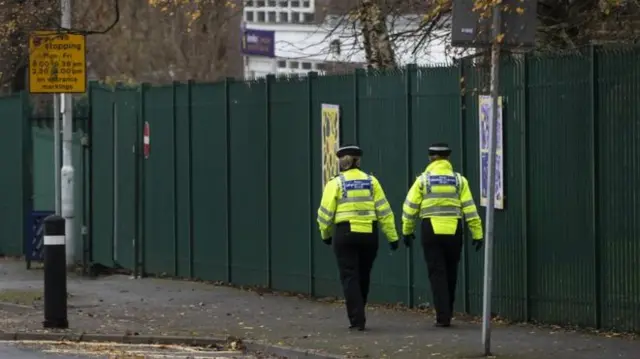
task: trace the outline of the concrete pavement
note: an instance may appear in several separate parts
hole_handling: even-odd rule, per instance
[[[431,327],[433,319],[422,313],[371,307],[368,311],[369,332],[353,333],[347,330],[343,304],[314,301],[301,298],[256,293],[201,283],[173,280],[151,279],[135,280],[125,276],[110,276],[93,279],[72,278],[69,282],[70,301],[69,318],[71,328],[68,333],[110,333],[124,335],[158,335],[231,336],[358,358],[472,358],[481,354],[479,324],[459,322],[455,328],[443,329]],[[533,359],[552,358],[573,359],[640,358],[640,341],[559,331],[525,325],[519,326],[496,325],[493,333],[495,354],[501,359]],[[42,332],[41,271],[25,272],[22,263],[3,260],[0,264],[0,302],[5,296],[18,305],[0,306],[0,330]],[[27,298],[22,304],[19,298]]]

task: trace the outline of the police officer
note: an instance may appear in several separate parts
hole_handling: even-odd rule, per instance
[[[454,171],[449,159],[452,150],[444,143],[436,143],[429,148],[430,163],[410,188],[403,206],[402,226],[403,240],[408,248],[414,239],[415,220],[421,217],[421,240],[434,300],[437,327],[449,327],[453,313],[458,267],[463,246],[463,237],[462,219],[463,215],[470,229],[476,251],[483,247],[483,232],[481,220],[479,216],[466,178]]]
[[[371,270],[378,251],[378,225],[388,239],[391,250],[396,251],[399,243],[393,213],[380,184],[376,178],[360,170],[362,151],[358,146],[344,146],[337,151],[341,173],[326,184],[317,216],[321,237],[325,244],[333,246],[337,261],[346,303],[346,307],[351,329],[365,330],[365,308],[369,291]],[[332,230],[335,226],[332,240]]]

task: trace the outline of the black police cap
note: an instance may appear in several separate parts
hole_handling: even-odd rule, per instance
[[[452,151],[448,145],[449,144],[443,143],[433,143],[429,148],[429,155],[441,155],[446,156],[450,155]]]
[[[358,156],[358,157],[362,156],[363,152],[358,146],[354,145],[348,145],[342,147],[338,149],[336,153],[337,157],[341,157],[349,155],[354,156]]]

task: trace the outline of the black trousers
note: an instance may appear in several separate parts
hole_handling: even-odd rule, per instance
[[[374,223],[374,228],[373,233],[355,233],[351,232],[349,222],[337,224],[333,242],[333,246],[337,261],[346,304],[347,313],[351,326],[356,327],[364,327],[366,322],[365,309],[368,297],[370,285],[370,278],[373,265],[377,255],[378,247],[378,238],[377,223]]]
[[[424,219],[422,222],[422,244],[424,256],[427,265],[436,313],[436,319],[438,323],[449,324],[453,315],[453,310],[458,272],[458,267],[461,255],[463,244],[462,233],[463,235],[462,222],[459,221],[457,230],[454,235],[443,235],[435,234],[430,219]]]

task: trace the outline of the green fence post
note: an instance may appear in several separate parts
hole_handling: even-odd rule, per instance
[[[318,72],[309,72],[307,77],[308,105],[308,158],[309,193],[308,194],[309,208],[312,214],[314,213],[313,209],[315,206],[313,195],[314,190],[313,169],[313,156],[314,152],[313,145],[313,140],[315,133],[313,123],[313,84],[318,75]],[[309,239],[308,261],[309,269],[309,284],[308,291],[310,296],[315,296],[315,278],[314,273],[315,269],[314,248],[314,241],[315,221],[310,220],[308,233]]]
[[[178,232],[178,197],[177,192],[178,188],[177,183],[178,178],[177,173],[177,122],[177,89],[179,82],[173,80],[172,87],[172,148],[173,176],[173,237],[174,271],[174,276],[178,277],[179,266],[178,259],[179,255],[178,250],[178,239],[179,241]]]
[[[187,136],[188,140],[188,217],[188,237],[189,245],[188,243],[189,267],[189,278],[194,278],[194,238],[193,229],[194,225],[193,216],[194,211],[193,198],[193,140],[192,129],[193,125],[192,102],[192,89],[194,81],[192,80],[188,80],[187,85],[187,110],[188,132]]]
[[[465,61],[464,58],[459,60],[458,65],[458,79],[460,86],[460,98],[458,116],[460,130],[459,134],[461,157],[461,165],[462,173],[467,173],[467,164],[466,125],[466,82],[464,69]],[[463,231],[462,268],[462,276],[463,294],[462,296],[464,312],[469,313],[470,312],[469,289],[469,273],[468,246],[466,238],[467,236],[466,231]]]
[[[528,99],[529,73],[528,69],[529,65],[529,55],[525,53],[521,71],[522,77],[521,104],[520,115],[521,119],[520,123],[521,127],[520,135],[521,155],[520,161],[521,163],[521,176],[522,180],[521,201],[522,225],[521,233],[523,244],[523,272],[524,278],[523,293],[525,302],[524,311],[524,317],[526,322],[531,321],[531,307],[530,288],[531,284],[529,267],[530,263],[529,252],[530,247],[529,234],[529,181],[528,170],[529,148],[528,127],[529,123],[528,114]]]
[[[413,158],[412,153],[412,119],[413,115],[412,110],[412,98],[411,94],[414,77],[417,71],[417,66],[414,64],[408,64],[404,72],[405,74],[405,103],[406,107],[405,128],[405,149],[406,155],[405,162],[407,178],[407,188],[411,187],[413,183],[413,177],[414,175],[412,169]],[[406,251],[407,261],[407,304],[410,308],[414,307],[414,279],[413,246]]]
[[[135,153],[134,160],[134,182],[134,204],[135,208],[134,223],[134,232],[133,249],[134,253],[133,264],[133,274],[134,278],[139,278],[139,245],[141,238],[141,223],[142,219],[141,192],[141,176],[142,156],[142,129],[141,125],[142,121],[140,116],[142,104],[142,85],[138,89],[139,93],[138,114],[136,118],[134,148]],[[91,142],[93,145],[93,131]],[[92,226],[89,233],[93,232]],[[90,160],[93,161],[93,153]],[[93,197],[93,189],[90,196]],[[91,219],[91,223],[93,226],[93,219]]]
[[[266,234],[267,276],[267,287],[272,288],[272,259],[271,226],[271,197],[270,174],[271,170],[270,155],[270,147],[271,127],[270,129],[271,111],[271,85],[275,79],[275,75],[270,74],[266,76],[265,93],[265,100],[266,104],[265,109],[265,126],[266,130],[265,149],[265,159],[266,169],[265,174],[266,196]]]
[[[139,221],[138,240],[135,241],[136,253],[136,265],[139,277],[144,277],[146,264],[145,254],[146,217],[145,219],[146,209],[145,193],[146,187],[146,165],[143,151],[143,131],[145,122],[145,97],[149,84],[145,83],[141,83],[139,90],[139,111],[137,141],[139,144],[140,151],[138,156],[140,160],[138,183],[138,198],[137,202],[139,207]]]
[[[598,179],[599,171],[598,157],[599,151],[598,144],[598,104],[599,100],[598,87],[598,50],[595,45],[591,45],[589,50],[591,62],[590,72],[591,114],[591,133],[592,157],[591,166],[592,186],[591,190],[592,200],[592,224],[594,267],[595,275],[594,297],[595,311],[595,325],[598,330],[602,327],[602,304],[601,281],[601,261],[600,246],[599,205],[598,207],[599,199]]]
[[[354,109],[354,119],[353,123],[354,129],[354,133],[353,144],[359,145],[359,133],[358,129],[359,123],[359,116],[360,112],[359,109],[359,79],[361,75],[365,73],[365,69],[356,69],[353,75],[353,79],[354,81],[353,85]],[[342,137],[342,130],[340,133],[340,137]],[[342,141],[338,142],[342,144]]]
[[[110,140],[112,147],[110,159],[112,164],[112,168],[111,177],[113,194],[111,200],[112,211],[111,214],[111,233],[110,258],[111,262],[110,267],[121,267],[118,261],[118,213],[118,183],[118,158],[117,154],[118,144],[118,116],[117,112],[118,106],[116,93],[118,84],[116,82],[115,86],[110,89],[110,105],[111,135]]]
[[[225,78],[224,83],[225,109],[224,108],[226,139],[226,177],[225,181],[226,193],[226,250],[227,282],[232,283],[232,241],[231,202],[231,158],[230,154],[231,150],[230,103],[230,83],[234,80],[230,78]]]
[[[83,248],[83,261],[82,276],[89,276],[90,274],[89,266],[93,261],[93,254],[92,250],[93,242],[93,162],[94,155],[93,148],[93,101],[93,90],[95,83],[89,81],[87,94],[88,98],[88,116],[86,130],[87,128],[88,145],[87,149],[88,153],[88,159],[85,164],[87,174],[85,178],[86,182],[85,191],[86,198],[84,211],[86,215],[85,225],[88,230],[84,237]],[[136,154],[138,150],[136,146]]]
[[[31,118],[30,97],[28,92],[23,91],[20,93],[21,111],[20,117],[21,127],[22,145],[21,151],[22,155],[21,182],[23,223],[22,228],[22,240],[20,244],[21,250],[20,252],[24,252],[24,245],[25,241],[32,241],[29,237],[29,228],[33,225],[30,223],[31,213],[33,206],[33,148],[32,127]]]

